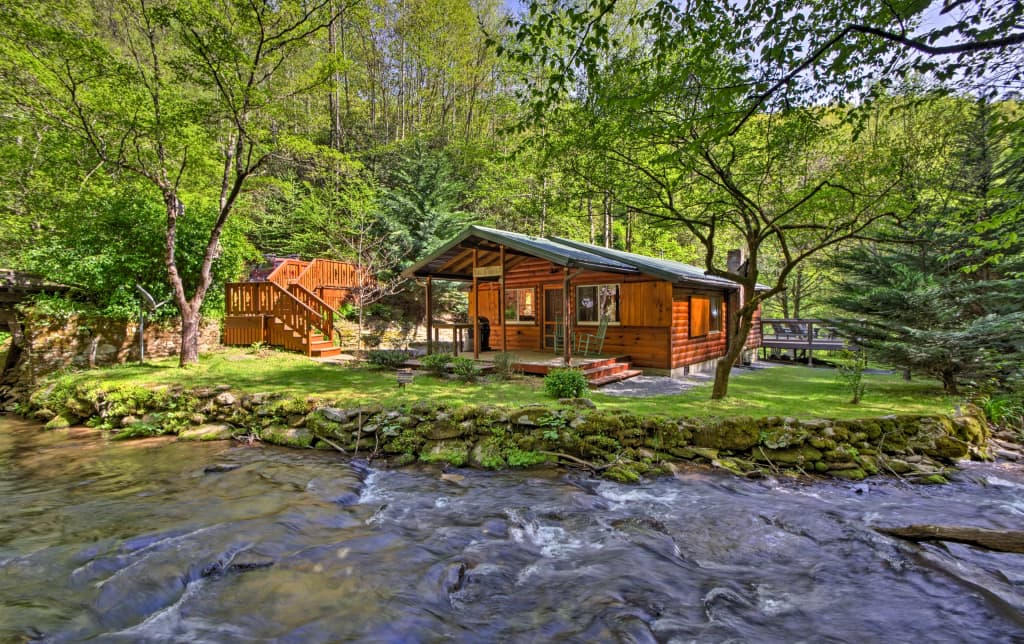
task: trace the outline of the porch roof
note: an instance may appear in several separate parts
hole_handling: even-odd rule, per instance
[[[475,225],[471,225],[454,238],[403,272],[406,277],[430,277],[455,280],[471,280],[473,275],[473,264],[472,253],[475,248],[479,254],[478,266],[497,265],[501,245],[505,247],[508,263],[513,264],[520,258],[534,257],[544,259],[560,266],[630,274],[641,272],[636,266],[563,243],[555,239],[532,236]]]

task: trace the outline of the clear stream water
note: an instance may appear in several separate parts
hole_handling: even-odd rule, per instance
[[[954,485],[921,488],[887,480],[856,484],[774,480],[752,481],[705,471],[629,487],[563,472],[501,473],[462,471],[462,482],[441,481],[435,469],[380,470],[345,462],[335,454],[230,444],[187,444],[161,438],[112,444],[89,430],[46,432],[31,424],[0,415],[0,641],[208,642],[461,641],[889,642],[1024,641],[1024,555],[990,553],[955,544],[915,545],[879,535],[872,526],[935,523],[1024,529],[1024,470],[991,464],[971,465]]]

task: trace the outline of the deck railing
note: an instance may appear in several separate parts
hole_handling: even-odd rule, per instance
[[[353,263],[317,258],[312,260],[300,275],[296,278],[296,282],[302,286],[308,291],[313,292],[319,288],[350,288],[357,287],[363,283],[359,268]]]
[[[279,265],[267,276],[267,280],[285,288],[290,284],[296,281],[309,266],[310,262],[301,260],[291,259],[286,259]]]
[[[242,317],[272,317],[284,325],[268,324],[262,326],[265,334],[263,340],[272,345],[309,353],[314,331],[319,331],[328,339],[333,338],[333,311],[324,312],[308,305],[304,301],[275,282],[226,283],[225,311],[227,316]],[[252,327],[235,328],[227,327],[225,331],[225,344],[246,344],[253,333]]]
[[[794,318],[761,318],[761,346],[771,348],[792,349],[829,350],[838,350],[850,347],[846,339],[840,336],[835,327],[820,319]]]
[[[288,287],[288,291],[291,295],[319,317],[319,321],[316,325],[324,334],[327,340],[332,340],[334,331],[334,317],[335,313],[334,309],[323,300],[315,294],[311,292],[298,283],[294,283]]]

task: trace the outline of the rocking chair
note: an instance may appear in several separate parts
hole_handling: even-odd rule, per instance
[[[593,334],[589,333],[581,333],[576,336],[576,349],[577,353],[582,353],[584,357],[588,356],[592,347],[592,341],[595,348],[594,353],[599,355],[603,350],[603,346],[605,339],[609,322],[608,317],[602,317],[598,326],[597,332]]]

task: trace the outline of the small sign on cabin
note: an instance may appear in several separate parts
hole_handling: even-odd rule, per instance
[[[501,277],[502,273],[502,268],[499,264],[494,266],[490,266],[478,267],[474,269],[474,276],[478,278],[495,277]]]

